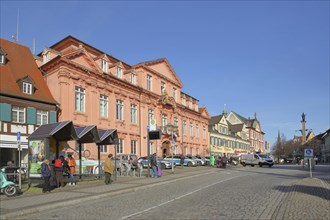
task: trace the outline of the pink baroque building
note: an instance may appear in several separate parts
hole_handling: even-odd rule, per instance
[[[182,92],[183,85],[178,76],[173,69],[166,58],[146,62],[142,62],[132,66],[69,35],[49,48],[45,48],[35,59],[41,70],[53,96],[59,105],[58,121],[72,120],[74,125],[78,127],[90,125],[96,125],[98,129],[117,129],[119,143],[115,146],[101,146],[101,159],[105,159],[106,155],[112,153],[135,154],[139,156],[146,156],[148,151],[147,129],[152,120],[156,121],[157,128],[162,131],[161,139],[150,141],[150,152],[162,156],[174,153],[180,153],[196,155],[208,155],[208,127],[209,113],[205,107],[200,108],[198,100]],[[97,149],[96,144],[84,144],[83,149],[90,151],[90,158],[97,158]],[[77,144],[71,141],[70,148],[77,149]]]

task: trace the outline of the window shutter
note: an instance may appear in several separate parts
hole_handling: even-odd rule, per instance
[[[57,122],[56,117],[56,111],[50,111],[50,114],[49,123],[56,123]]]
[[[30,107],[28,107],[27,110],[27,123],[30,124],[36,124],[36,108]]]
[[[6,103],[0,103],[0,120],[3,121],[11,122],[11,105]]]

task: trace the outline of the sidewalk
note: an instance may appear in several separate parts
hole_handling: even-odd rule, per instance
[[[99,180],[98,179],[89,181],[78,182],[76,186],[71,186],[67,185],[63,188],[56,188],[50,193],[42,193],[42,189],[38,192],[31,192],[23,190],[23,194],[15,197],[6,197],[5,195],[1,195],[0,212],[0,219],[11,219],[11,218],[49,209],[68,205],[75,204],[79,201],[80,202],[106,197],[133,191],[158,185],[166,184],[173,181],[184,178],[189,178],[192,176],[214,171],[212,170],[214,169],[207,166],[203,167],[185,167],[184,169],[176,168],[174,174],[172,174],[170,169],[163,170],[163,176],[160,178],[148,178],[145,176],[140,177],[124,176],[118,176],[116,181],[114,181],[109,185],[105,185],[103,179]],[[147,173],[146,168],[143,174]],[[111,180],[115,180],[113,176]]]
[[[75,186],[66,186],[62,189],[56,189],[49,193],[42,193],[42,188],[37,192],[25,192],[20,196],[9,198],[1,194],[0,215],[0,219],[11,219],[11,218],[67,205],[75,204],[79,202],[87,201],[138,190],[175,181],[185,178],[191,178],[191,176],[199,175],[211,172],[219,168],[211,168],[206,166],[204,167],[186,167],[183,169],[177,168],[173,175],[170,170],[164,170],[162,178],[155,178],[122,176],[118,176],[116,181],[109,185],[104,184],[103,179],[99,180],[87,181],[80,182]],[[319,219],[330,220],[330,215],[329,211],[330,203],[330,187],[328,182],[315,178],[298,179],[296,182],[289,186],[282,187],[278,189],[285,195],[280,202],[281,206],[272,208],[271,215],[266,218],[277,219]]]

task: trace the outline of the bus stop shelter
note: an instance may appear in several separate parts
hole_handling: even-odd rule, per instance
[[[59,157],[60,147],[61,143],[72,140],[77,140],[78,137],[74,128],[72,121],[64,121],[60,122],[42,125],[36,130],[28,137],[29,144],[28,151],[29,152],[28,156],[29,164],[28,162],[29,170],[29,177],[41,177],[41,162],[45,159],[53,160]]]
[[[78,137],[77,141],[79,150],[79,177],[81,180],[82,174],[82,144],[85,143],[95,143],[99,142],[99,135],[96,126],[86,126],[82,127],[79,127],[75,129],[76,132]],[[97,159],[100,160],[100,158]]]

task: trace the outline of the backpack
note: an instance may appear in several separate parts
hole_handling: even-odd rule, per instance
[[[56,168],[62,168],[62,160],[58,159],[56,159],[54,165]]]

